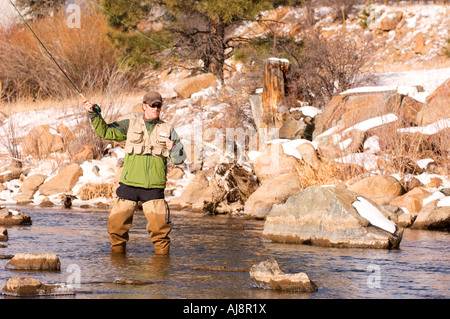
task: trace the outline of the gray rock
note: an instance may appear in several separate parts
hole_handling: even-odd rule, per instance
[[[364,218],[353,205],[361,197],[349,190],[329,187],[312,186],[302,191],[299,195],[290,197],[284,204],[274,205],[266,220],[262,234],[262,238],[277,242],[309,244],[325,246],[340,247],[378,248],[390,249],[399,247],[403,232],[403,228],[399,227],[385,217],[388,213],[382,214],[383,208],[375,203],[370,202],[378,213],[378,221],[391,226],[391,232],[375,226],[376,222],[371,223],[368,219]]]
[[[286,291],[311,292],[315,292],[317,289],[317,285],[309,279],[308,275],[305,273],[285,274],[280,268],[277,262],[273,257],[267,260],[251,267],[250,272],[250,277],[259,288],[267,288]]]

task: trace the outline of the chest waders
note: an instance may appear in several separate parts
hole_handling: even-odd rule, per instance
[[[127,199],[116,197],[113,207],[108,217],[108,232],[110,235],[111,248],[113,252],[121,253],[125,253],[126,249],[126,243],[129,239],[128,233],[131,227],[134,213],[138,202],[145,198],[145,200],[142,204],[143,211],[147,220],[147,224],[146,228],[150,235],[151,240],[155,246],[155,254],[160,255],[165,255],[169,254],[170,244],[170,239],[168,236],[171,230],[170,223],[170,211],[167,203],[164,198],[148,199],[149,189],[133,187],[135,188],[124,185],[133,191],[128,193]],[[162,121],[158,121],[149,135],[144,122],[143,118],[136,118],[130,120],[125,147],[125,153],[130,154],[148,156],[148,155],[166,158],[169,156],[169,151],[165,146],[166,140],[170,138],[172,127],[168,124]]]

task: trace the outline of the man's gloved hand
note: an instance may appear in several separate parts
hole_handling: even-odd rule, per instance
[[[97,104],[93,104],[88,100],[87,99],[83,101],[83,105],[87,111],[92,112],[94,112],[98,114],[99,115],[101,114],[101,110],[99,106]]]

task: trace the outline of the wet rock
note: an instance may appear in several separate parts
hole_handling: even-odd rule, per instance
[[[29,215],[25,214],[19,210],[9,210],[5,207],[0,207],[0,225],[5,225],[9,226],[14,225],[29,225],[33,222],[31,222],[31,218]]]
[[[315,292],[317,289],[317,285],[309,279],[308,275],[305,273],[285,274],[280,268],[277,262],[274,258],[272,258],[251,267],[250,272],[250,276],[257,286],[263,288],[269,288],[279,290],[287,291],[310,292]]]
[[[13,270],[28,270],[51,271],[59,271],[61,267],[59,258],[53,253],[21,253],[17,254],[7,263],[6,268]]]
[[[212,271],[231,272],[248,272],[249,270],[248,268],[242,267],[230,267],[218,265],[219,266],[201,266],[193,267],[194,270],[201,270]]]
[[[2,295],[19,296],[33,296],[56,295],[72,295],[75,293],[73,291],[61,285],[49,285],[43,284],[38,280],[32,277],[19,276],[17,277],[13,277],[8,280],[5,286],[2,291]]]
[[[381,248],[390,249],[399,247],[403,232],[403,228],[399,227],[385,217],[390,215],[382,206],[373,203],[349,190],[329,187],[310,186],[298,195],[290,197],[284,204],[274,205],[265,222],[262,237],[275,242],[307,244],[336,247]]]
[[[418,215],[411,228],[414,229],[443,230],[450,230],[450,206],[437,206],[430,203],[423,208]]]
[[[8,230],[6,228],[0,227],[0,241],[7,241],[8,239]]]
[[[7,229],[0,227],[0,241],[7,241],[8,239],[8,234]]]
[[[153,282],[151,281],[145,281],[133,279],[121,278],[115,278],[114,280],[114,284],[129,285],[144,285],[153,284]]]

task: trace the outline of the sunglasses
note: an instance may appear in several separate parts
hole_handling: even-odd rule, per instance
[[[155,107],[159,109],[162,107],[162,104],[158,103],[150,104],[144,103],[146,104],[152,108],[156,108]]]

